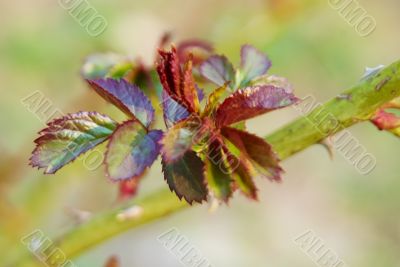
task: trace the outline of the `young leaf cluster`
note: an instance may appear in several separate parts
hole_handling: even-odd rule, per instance
[[[107,116],[94,111],[73,113],[50,122],[46,129],[39,132],[40,137],[35,140],[36,146],[31,158],[31,165],[43,169],[46,174],[52,174],[84,153],[104,142],[108,142],[104,160],[106,174],[111,180],[121,182],[121,193],[130,195],[134,193],[139,180],[160,155],[165,180],[170,188],[180,199],[184,198],[189,203],[206,201],[211,196],[225,202],[229,200],[234,191],[238,190],[251,199],[257,199],[256,177],[264,177],[273,181],[280,181],[282,172],[277,155],[265,140],[246,131],[245,121],[268,112],[294,104],[299,100],[293,95],[290,84],[283,78],[266,74],[272,65],[267,56],[251,45],[242,45],[240,65],[236,68],[224,55],[211,55],[211,46],[198,40],[181,44],[168,50],[159,49],[154,67],[146,67],[138,61],[130,61],[120,56],[112,55],[98,55],[90,58],[83,67],[82,74],[88,85],[92,89],[102,98],[115,106],[128,117],[124,122],[118,122]],[[148,95],[149,90],[160,97],[166,130],[155,128],[156,110]],[[206,95],[200,87],[206,80],[214,88]]]

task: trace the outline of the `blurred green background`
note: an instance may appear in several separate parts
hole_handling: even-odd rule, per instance
[[[301,97],[312,94],[322,103],[358,82],[365,67],[391,63],[399,58],[400,36],[398,32],[400,2],[395,0],[359,0],[360,5],[377,21],[376,31],[366,37],[361,37],[329,4],[329,0],[219,0],[120,1],[90,0],[90,4],[110,23],[105,32],[97,37],[92,37],[55,1],[47,0],[25,1],[0,1],[0,123],[2,131],[0,141],[0,267],[6,257],[22,246],[20,238],[36,229],[41,229],[47,236],[54,237],[72,227],[75,222],[66,210],[77,209],[98,213],[116,206],[117,186],[106,179],[102,168],[89,172],[79,160],[65,168],[54,176],[45,176],[27,165],[37,132],[45,125],[21,104],[21,100],[39,89],[56,107],[66,113],[81,110],[95,110],[112,115],[119,113],[89,90],[79,76],[79,70],[85,56],[93,53],[110,51],[142,58],[148,65],[152,63],[155,48],[160,37],[165,31],[172,31],[175,40],[190,38],[201,38],[214,42],[217,52],[224,53],[236,63],[239,59],[240,44],[249,43],[268,53],[273,63],[272,73],[287,77],[293,84],[297,95]],[[310,228],[350,266],[400,266],[399,163],[400,142],[390,134],[377,131],[372,125],[365,123],[349,129],[352,133],[377,159],[377,167],[367,176],[362,175],[339,154],[331,161],[322,146],[314,146],[282,163],[286,172],[283,184],[273,184],[259,180],[260,202],[252,202],[239,195],[229,204],[209,214],[207,205],[194,207],[157,222],[126,233],[89,250],[73,261],[77,266],[102,266],[111,255],[118,255],[122,267],[179,266],[179,260],[165,249],[157,240],[158,236],[174,226],[190,240],[215,267],[270,266],[278,267],[313,266],[313,262],[292,240]],[[299,115],[296,110],[289,108],[249,122],[249,130],[263,136],[278,128]],[[165,185],[157,162],[140,187],[141,196]]]

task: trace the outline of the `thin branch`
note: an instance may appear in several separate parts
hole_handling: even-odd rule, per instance
[[[400,61],[397,61],[376,74],[362,81],[357,85],[341,94],[347,97],[337,97],[322,105],[305,117],[299,118],[266,138],[273,146],[282,160],[314,144],[318,143],[328,136],[359,122],[368,120],[379,107],[393,99],[400,96]],[[97,216],[91,220],[73,229],[58,239],[57,245],[65,254],[68,259],[78,256],[88,249],[124,232],[176,212],[190,206],[178,200],[174,194],[166,189],[139,200],[133,200],[130,204],[142,207],[143,213],[134,218],[122,221],[118,217],[121,207]],[[27,267],[37,267],[42,265],[35,258],[26,253],[25,257],[21,257],[19,263],[10,266]],[[333,118],[334,124],[320,118],[326,118],[327,114]]]

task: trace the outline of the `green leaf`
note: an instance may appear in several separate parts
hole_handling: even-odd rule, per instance
[[[131,62],[123,62],[115,65],[111,68],[105,77],[110,78],[117,79],[121,79],[123,78],[130,72],[135,68]]]
[[[192,116],[176,124],[172,127],[168,129],[161,141],[162,147],[161,151],[164,157],[164,160],[169,163],[177,160],[181,158],[188,150],[192,149],[192,146],[201,142],[205,137],[208,133],[208,125],[203,123],[197,116]]]
[[[229,165],[226,154],[224,153],[223,144],[221,140],[216,140],[210,144],[206,159],[205,160],[206,170],[205,174],[208,186],[210,190],[214,195],[217,198],[226,202],[232,195],[232,183],[230,166]]]
[[[239,149],[232,143],[228,139],[224,139],[224,143],[226,146],[225,154],[227,155],[227,159],[232,173],[232,177],[237,188],[247,197],[254,200],[257,200],[257,188],[254,182],[254,179],[258,174],[253,165],[248,158],[246,154]]]
[[[202,117],[204,117],[212,115],[220,103],[220,100],[224,94],[225,93],[227,92],[227,84],[223,85],[223,86],[216,89],[209,95],[206,105],[202,114]]]
[[[117,54],[111,53],[104,54],[94,54],[87,57],[81,69],[82,76],[86,79],[97,79],[106,77],[114,66],[126,64],[130,64],[127,58]]]
[[[45,168],[45,174],[52,174],[82,154],[108,139],[118,124],[107,116],[94,112],[80,112],[78,113],[70,114],[61,118],[48,123],[48,127],[40,132],[40,137],[34,141],[37,145],[30,160],[30,164],[35,167]]]
[[[166,163],[163,155],[162,160],[162,168],[164,173],[164,177],[168,184],[171,191],[175,192],[180,199],[184,198],[188,203],[192,204],[194,201],[200,203],[206,200],[208,193],[206,185],[205,186],[204,167],[205,167],[203,161],[198,157],[194,151],[187,151],[181,159],[173,163]]]
[[[251,199],[256,200],[258,199],[257,192],[258,190],[253,180],[254,178],[252,174],[252,171],[251,166],[248,162],[244,161],[242,161],[233,173],[233,178],[236,184],[241,191],[244,195]]]

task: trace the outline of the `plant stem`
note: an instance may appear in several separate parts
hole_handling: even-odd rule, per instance
[[[301,117],[266,138],[268,142],[272,145],[282,160],[318,142],[331,135],[356,123],[368,120],[379,107],[395,98],[400,96],[400,61],[397,61],[374,75],[362,81],[357,85],[337,97],[318,107],[305,117]],[[139,206],[143,209],[143,213],[136,217],[125,221],[118,220],[118,215],[121,211],[121,207],[99,215],[87,222],[73,229],[58,239],[57,245],[65,254],[68,259],[78,256],[86,250],[121,233],[183,209],[190,206],[183,202],[179,201],[177,197],[167,189],[166,189],[139,200],[134,200],[129,204]],[[28,267],[42,266],[33,256],[25,252],[25,257],[21,257],[19,263],[9,266]]]
[[[282,160],[308,147],[321,141],[325,138],[334,134],[357,123],[370,119],[377,109],[391,100],[400,96],[400,61],[397,61],[374,75],[362,81],[354,87],[342,93],[324,104],[320,104],[306,116],[298,119],[265,138],[271,144]],[[310,96],[297,108],[306,110],[310,103],[307,99],[312,100],[314,99]]]

